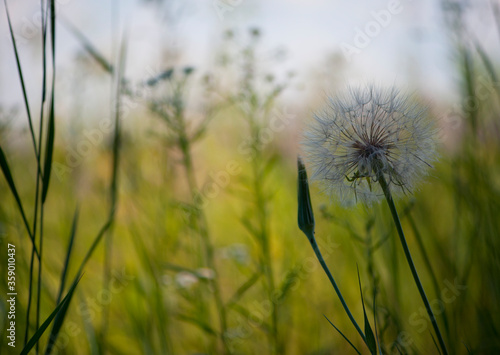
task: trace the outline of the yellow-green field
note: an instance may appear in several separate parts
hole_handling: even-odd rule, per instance
[[[219,54],[232,53],[228,60],[217,62],[209,74],[184,65],[169,66],[141,82],[126,79],[127,56],[125,48],[115,60],[101,58],[82,37],[82,73],[90,73],[89,82],[106,82],[112,93],[107,101],[89,111],[103,112],[74,122],[58,113],[72,111],[58,101],[79,100],[77,94],[56,92],[54,151],[50,155],[51,95],[51,20],[47,17],[47,97],[40,136],[37,99],[29,99],[33,126],[32,137],[24,105],[15,113],[0,107],[1,174],[0,181],[0,290],[1,354],[19,354],[28,342],[32,353],[73,354],[352,354],[357,352],[327,320],[331,321],[363,355],[371,352],[355,329],[297,221],[297,156],[304,154],[300,144],[304,128],[321,106],[322,89],[307,94],[299,105],[283,97],[296,80],[290,75],[271,77],[276,64],[262,64],[258,56],[261,35],[257,29],[233,39],[227,32]],[[448,103],[433,97],[429,113],[439,127],[437,160],[417,190],[395,201],[415,264],[449,354],[495,354],[500,352],[500,152],[498,60],[459,36],[451,65],[455,65],[460,104],[451,111]],[[386,201],[366,206],[361,203],[346,208],[322,190],[320,183],[310,181],[316,240],[350,310],[365,334],[364,307],[377,345],[374,354],[438,354],[442,352],[404,254]],[[11,245],[15,245],[15,349],[9,343],[8,262]],[[32,139],[43,154],[37,160]],[[418,92],[415,97],[427,102],[426,94]],[[37,251],[34,255],[30,235],[34,236]],[[27,224],[19,211],[21,203]],[[32,76],[23,79],[33,85]],[[26,70],[21,65],[11,70]]]

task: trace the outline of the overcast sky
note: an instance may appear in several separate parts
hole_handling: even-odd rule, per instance
[[[130,76],[142,76],[149,66],[160,66],[160,44],[181,45],[183,54],[181,63],[207,69],[213,59],[214,48],[223,29],[234,28],[242,32],[250,27],[258,27],[262,29],[264,46],[271,48],[284,48],[287,53],[286,66],[295,70],[307,89],[307,76],[320,70],[327,57],[335,53],[343,64],[340,78],[347,83],[378,83],[416,86],[426,91],[428,95],[449,98],[454,83],[452,54],[439,3],[435,0],[393,0],[389,1],[371,0],[260,0],[175,0],[159,6],[153,1],[58,0],[58,13],[68,19],[77,27],[104,53],[109,56],[113,53],[120,37],[118,29],[127,28],[129,35],[128,70]],[[39,0],[11,1],[9,5],[30,93],[40,81]],[[21,103],[21,93],[16,75],[14,58],[9,38],[3,1],[0,6],[0,106]],[[478,38],[487,44],[499,42],[487,0],[474,1],[476,9],[471,15]],[[80,47],[77,42],[63,27],[58,26],[58,67],[69,67]]]

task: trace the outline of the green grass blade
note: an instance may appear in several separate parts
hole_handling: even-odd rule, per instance
[[[59,312],[57,312],[52,329],[50,333],[49,339],[46,350],[45,354],[50,355],[52,352],[53,347],[56,341],[65,319],[65,317],[69,308],[70,300],[68,300],[68,301],[64,303]],[[70,290],[68,293],[69,295],[69,292],[74,293]],[[79,280],[81,279],[76,279]]]
[[[470,99],[476,100],[475,72],[474,70],[473,63],[470,52],[464,47],[461,51],[463,68],[462,68],[465,81],[464,85],[466,90],[463,95]],[[477,134],[478,122],[478,109],[470,110],[465,110],[473,134]]]
[[[48,126],[45,154],[44,168],[43,172],[42,203],[44,203],[46,199],[50,181],[52,161],[53,161],[53,154],[55,134],[55,78],[56,74],[55,61],[55,22],[56,18],[54,0],[51,0],[50,6],[51,16],[51,33],[52,55],[52,87]]]
[[[111,74],[114,72],[114,67],[110,63],[91,43],[81,32],[66,19],[59,17],[59,19],[66,29],[68,29],[80,42],[85,51],[107,72]]]
[[[277,298],[276,297],[277,303],[278,303],[284,300],[288,294],[292,289],[293,286],[295,285],[301,274],[300,267],[295,267],[287,271],[286,275],[283,280],[278,289]]]
[[[87,252],[80,266],[79,270],[77,274],[77,278],[83,271],[84,267],[90,258],[104,235],[111,226],[113,222],[113,219],[114,211],[112,211],[111,214],[106,222],[101,228],[99,232],[95,238],[91,246]]]
[[[359,351],[345,335],[330,321],[326,315],[323,315],[330,324],[351,346],[356,352],[357,354],[361,355],[361,353]]]
[[[442,353],[437,342],[436,341],[436,340],[433,334],[431,334],[433,333],[429,331],[430,334],[433,341],[433,343],[435,346],[437,350],[439,355],[442,355]]]
[[[63,307],[67,304],[69,305],[70,302],[76,288],[81,278],[77,278],[65,297],[57,306],[54,310],[30,339],[26,345],[23,349],[20,354],[23,355],[27,355],[29,352],[35,345],[48,327],[52,321]]]
[[[179,314],[177,317],[180,320],[187,322],[196,326],[203,331],[208,334],[214,336],[218,336],[218,333],[208,324],[197,318],[191,316]]]
[[[32,242],[33,247],[37,256],[39,255],[33,239],[33,235],[25,214],[24,209],[13,178],[5,155],[0,145],[0,167],[3,173],[9,187],[15,199],[22,218],[28,233]]]
[[[45,157],[43,173],[42,196],[42,203],[45,203],[48,191],[50,181],[52,161],[53,161],[53,155],[55,132],[54,104],[54,91],[52,94],[49,117],[48,126],[47,138],[45,152]]]
[[[24,102],[27,113],[30,132],[35,154],[38,161],[39,159],[39,154],[35,137],[32,118],[30,110],[23,74],[19,57],[15,38],[8,9],[7,0],[4,0],[5,7],[9,28],[10,35],[13,45],[14,52],[16,60],[17,69],[22,89]]]
[[[66,254],[65,262],[61,276],[60,287],[58,295],[57,302],[55,303],[59,303],[63,293],[65,285],[67,273],[69,267],[69,263],[72,251],[78,223],[79,213],[79,207],[75,211],[71,228],[69,242]]]
[[[357,270],[358,276],[358,281],[360,289],[364,318],[365,325],[364,330],[366,339],[366,343],[369,348],[371,353],[373,354],[377,354],[377,343],[373,332],[368,319],[365,308],[364,300],[361,283],[360,280],[359,269]]]
[[[376,292],[374,292],[373,303],[374,322],[375,336],[376,341],[379,353],[381,355],[383,354],[382,351],[378,334],[377,324],[376,305]]]
[[[230,307],[237,303],[246,292],[247,291],[257,282],[262,274],[261,272],[256,272],[244,283],[237,290],[227,303],[226,307]]]
[[[484,65],[494,84],[498,83],[498,79],[493,65],[490,59],[478,41],[476,39],[475,44],[476,50],[478,53]]]
[[[467,351],[468,354],[472,354],[472,352],[465,342],[462,342]]]

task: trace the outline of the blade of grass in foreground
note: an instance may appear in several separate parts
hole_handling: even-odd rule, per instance
[[[79,216],[79,207],[75,211],[71,228],[70,236],[64,265],[63,270],[61,276],[60,287],[56,303],[59,303],[61,298],[64,291],[65,284],[66,280],[67,271],[69,267],[69,263],[73,247],[74,241],[76,234],[77,227]]]
[[[111,202],[110,209],[107,220],[98,233],[82,261],[75,277],[75,281],[80,279],[84,268],[105,234],[113,224],[116,210],[117,200],[117,191],[118,187],[117,178],[118,174],[119,148],[120,137],[119,120],[119,116],[118,112],[115,121],[115,128],[113,148],[112,169],[112,175],[110,188]],[[67,308],[61,314],[59,328],[62,324]]]
[[[359,269],[357,270],[358,274],[358,281],[361,295],[362,305],[364,316],[365,329],[366,341],[371,353],[373,354],[377,354],[377,346],[374,334],[372,330],[367,316],[365,307],[364,300],[361,283],[360,280]]]
[[[33,247],[37,256],[39,256],[38,251],[34,242],[33,235],[25,214],[21,199],[18,193],[5,155],[0,145],[0,167],[3,173],[9,187],[16,201],[19,210],[27,231],[32,242]]]
[[[33,347],[39,340],[52,321],[63,307],[67,304],[69,305],[75,290],[81,278],[81,277],[76,279],[72,286],[63,300],[58,305],[54,310],[35,333],[30,339],[25,346],[21,352],[21,355],[27,355]]]
[[[118,171],[120,159],[121,137],[121,131],[120,127],[121,121],[121,94],[123,73],[125,66],[127,44],[126,39],[126,34],[124,34],[120,49],[118,60],[118,69],[114,74],[114,82],[115,96],[114,105],[111,109],[115,116],[115,123],[113,140],[112,153],[113,158],[112,163],[112,174],[110,192],[110,205],[111,210],[115,211],[118,197]],[[113,237],[113,225],[111,225],[105,238],[104,253],[103,278],[103,288],[108,290],[111,280],[112,257]],[[102,312],[101,338],[100,340],[104,348],[107,343],[105,339],[109,324],[109,305],[104,305]],[[105,348],[101,349],[105,353]]]
[[[361,355],[361,353],[359,351],[345,335],[330,321],[326,315],[323,315],[330,324],[351,346],[359,355]]]
[[[376,292],[374,292],[373,303],[374,322],[374,327],[375,331],[376,341],[378,348],[379,354],[381,355],[383,354],[382,351],[378,334],[377,324],[376,303]]]
[[[439,345],[444,355],[448,355],[448,351],[438,325],[433,311],[431,307],[412,258],[406,239],[393,198],[386,180],[383,174],[381,172],[378,176],[379,183],[383,191],[400,239],[406,259],[411,271],[412,275],[428,314],[438,339]]]
[[[8,9],[7,0],[4,0],[5,7],[9,28],[10,35],[13,45],[14,53],[15,55],[17,68],[23,94],[24,104],[27,112],[29,127],[35,154],[38,161],[40,159],[34,132],[33,123],[30,110],[24,81],[24,77],[22,71],[15,38],[12,26]]]
[[[41,145],[42,145],[44,118],[44,107],[46,96],[47,59],[46,61],[47,50],[46,46],[47,40],[47,18],[50,9],[51,25],[52,70],[51,91],[50,95],[51,97],[49,112],[49,118],[47,132],[45,152],[45,160],[44,164],[43,175],[41,173],[41,160],[38,158],[37,167],[37,176],[36,201],[38,201],[39,191],[39,182],[42,178],[42,186],[40,216],[40,229],[39,252],[40,254],[38,272],[38,285],[36,315],[36,328],[39,328],[41,303],[43,252],[44,228],[44,209],[47,196],[50,179],[55,135],[55,114],[54,110],[55,84],[55,10],[54,0],[50,0],[46,5],[45,16],[43,16],[44,8],[44,1],[41,2],[42,22],[43,64],[42,99],[40,113],[39,143],[38,151],[41,156],[42,152]],[[40,352],[38,342],[36,345],[36,353]],[[35,220],[37,215],[35,211]],[[27,316],[29,320],[29,312]]]
[[[79,212],[78,208],[77,208],[74,215],[70,234],[70,238],[69,243],[66,254],[65,262],[62,273],[59,292],[56,303],[59,304],[61,298],[64,291],[64,287],[66,279],[67,271],[69,266],[69,262],[76,233],[76,229],[78,220]],[[64,306],[61,310],[57,315],[49,337],[45,354],[50,354],[57,338],[59,332],[61,328],[65,315],[68,309],[69,304],[68,302],[68,306]]]

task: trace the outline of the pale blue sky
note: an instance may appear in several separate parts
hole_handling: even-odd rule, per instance
[[[159,66],[159,44],[172,41],[168,34],[173,32],[183,46],[182,63],[203,69],[209,67],[220,33],[227,28],[245,30],[250,27],[262,28],[264,46],[286,48],[288,55],[285,67],[294,69],[306,90],[311,73],[320,72],[327,56],[336,53],[345,60],[338,77],[347,83],[370,82],[416,87],[426,90],[430,97],[450,97],[454,79],[451,68],[453,63],[440,8],[440,2],[435,0],[412,1],[408,0],[393,1],[369,0],[335,1],[319,0],[226,0],[225,7],[223,0],[170,0],[169,12],[152,5],[145,6],[137,1],[58,0],[58,11],[73,22],[100,50],[109,55],[115,50],[117,34],[112,21],[116,21],[129,30],[128,72],[133,76],[141,76],[151,67]],[[36,94],[41,74],[39,60],[40,51],[38,37],[29,39],[36,27],[39,4],[37,0],[11,1],[9,3],[12,18],[20,45],[20,51],[30,92]],[[9,105],[22,102],[15,70],[15,65],[2,1],[0,8],[0,104]],[[493,43],[498,47],[498,37],[490,14],[488,0],[479,0],[475,2],[477,9],[471,15],[478,37],[485,43]],[[58,32],[58,67],[69,68],[79,44],[60,26]],[[356,48],[356,35],[366,41],[358,54],[346,56],[342,48]],[[117,15],[111,16],[113,9],[118,9]],[[171,23],[167,31],[164,22]],[[175,14],[170,19],[168,13]]]

